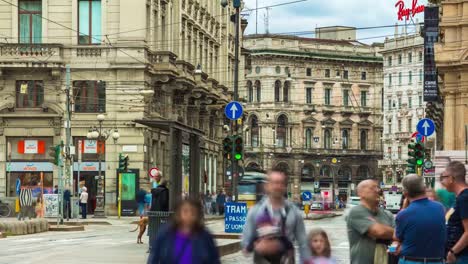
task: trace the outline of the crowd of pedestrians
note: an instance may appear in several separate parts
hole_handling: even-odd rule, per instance
[[[442,192],[426,188],[423,178],[415,174],[408,175],[402,179],[403,194],[402,210],[395,216],[381,206],[381,191],[376,181],[370,179],[360,182],[357,187],[360,205],[353,207],[346,216],[346,223],[350,248],[350,264],[443,264],[447,263],[468,264],[468,189],[465,165],[459,162],[451,162],[440,176],[440,181],[446,191]],[[307,234],[304,223],[303,214],[287,197],[288,176],[285,172],[274,169],[268,172],[265,187],[265,197],[254,206],[249,209],[242,235],[241,246],[243,252],[246,256],[253,255],[253,262],[260,264],[288,264],[293,263],[316,264],[336,264],[327,233],[334,230],[314,229]],[[223,192],[213,193],[207,191],[198,201],[189,198],[178,203],[173,220],[159,232],[154,241],[157,246],[152,248],[148,263],[221,263],[213,237],[203,224],[204,214],[224,214],[224,203],[229,200]],[[451,198],[450,192],[454,194],[455,199]]]

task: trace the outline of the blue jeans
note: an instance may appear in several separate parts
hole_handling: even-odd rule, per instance
[[[445,264],[445,262],[441,261],[443,262],[432,262],[416,261],[405,260],[401,258],[400,257],[398,264]]]
[[[85,219],[87,218],[87,204],[85,203],[81,203],[81,208],[82,218]]]
[[[142,216],[144,215],[145,207],[145,203],[138,203],[138,207],[139,215]]]
[[[468,256],[461,256],[457,257],[455,264],[463,264],[468,263]]]

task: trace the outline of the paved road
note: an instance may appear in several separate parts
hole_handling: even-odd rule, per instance
[[[339,217],[312,221],[306,221],[306,228],[307,232],[313,228],[319,227],[326,230],[330,240],[332,248],[332,256],[336,258],[339,264],[346,264],[350,262],[349,257],[349,244],[347,236],[346,225],[343,215]],[[222,264],[228,264],[252,263],[250,258],[245,258],[240,252],[235,254],[229,255],[222,258]]]
[[[5,239],[0,239],[0,264],[32,264],[38,263],[61,264],[81,264],[86,263],[101,264],[114,263],[118,264],[139,263],[146,263],[147,255],[148,239],[146,235],[143,240],[145,244],[141,245],[136,244],[136,240],[137,232],[128,232],[135,228],[136,224],[129,224],[130,221],[111,221],[112,225],[107,226],[99,225],[91,225],[85,226],[85,231],[77,232],[50,232],[20,236],[12,236]],[[219,232],[223,226],[222,220],[208,222],[208,227],[215,232]],[[221,244],[226,241],[220,241]]]
[[[101,226],[87,226],[85,232],[50,232],[38,234],[22,236],[10,237],[6,239],[0,239],[0,264],[20,264],[41,263],[60,264],[64,263],[71,264],[94,263],[106,264],[109,263],[144,263],[146,259],[146,250],[147,245],[136,245],[136,233],[130,233],[129,230],[134,228],[134,225],[122,224],[123,225]]]
[[[0,264],[33,264],[37,263],[60,264],[80,264],[87,263],[108,264],[146,263],[147,237],[145,236],[144,245],[136,245],[136,233],[128,232],[136,227],[127,223],[114,223],[110,226],[89,225],[84,232],[50,232],[30,235],[9,237],[5,239],[0,239]],[[330,235],[333,248],[333,255],[337,257],[341,263],[349,263],[347,237],[343,217],[333,218],[307,222],[307,230],[319,226],[326,229]],[[224,257],[222,262],[228,264],[252,263],[239,253]],[[208,222],[208,228],[215,232],[221,232],[223,228],[223,221]]]

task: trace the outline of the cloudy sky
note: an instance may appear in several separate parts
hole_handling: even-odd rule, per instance
[[[307,0],[303,2],[288,5],[271,8],[269,12],[269,27],[270,33],[301,32],[308,31],[312,31],[317,27],[333,26],[337,25],[348,26],[353,26],[359,28],[363,27],[384,26],[393,25],[396,23],[404,25],[404,21],[398,21],[397,16],[397,9],[395,5],[398,0]],[[384,37],[393,35],[395,28],[382,28],[378,29],[357,30],[357,39],[363,42],[368,43],[383,41]],[[263,7],[297,0],[245,0],[246,8],[255,8],[257,1],[258,1],[258,7]],[[258,12],[258,33],[265,33],[265,25],[266,9],[260,9]],[[247,34],[254,34],[256,29],[255,10],[250,12],[248,18],[249,24],[247,30]],[[403,0],[406,7],[411,8],[412,0]],[[418,0],[418,5],[426,4],[428,0]],[[421,22],[423,21],[423,15],[420,14],[415,17]],[[416,27],[410,26],[407,31],[414,31]],[[309,37],[314,37],[314,35],[303,35],[300,36]]]

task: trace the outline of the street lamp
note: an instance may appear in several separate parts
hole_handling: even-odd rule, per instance
[[[108,130],[103,129],[102,125],[106,115],[100,114],[96,116],[99,126],[90,128],[87,134],[88,139],[96,140],[98,147],[100,142],[105,142],[111,135],[114,141],[114,145],[116,143],[120,136],[117,129],[115,128],[112,134],[112,129],[106,129]],[[94,218],[105,218],[105,210],[104,189],[101,164],[102,157],[102,153],[98,150],[98,182],[96,200],[96,208],[94,212]]]

